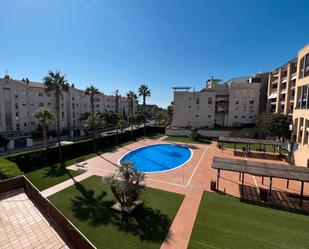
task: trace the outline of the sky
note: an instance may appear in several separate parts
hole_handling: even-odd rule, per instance
[[[99,0],[0,0],[0,77],[4,76],[6,72],[15,79],[27,78],[40,83],[49,70],[59,70],[66,75],[67,80],[78,88],[83,89],[92,84],[105,94],[111,94],[118,88],[123,96],[130,90],[137,91],[140,84],[147,84],[151,90],[151,96],[146,102],[165,107],[173,100],[172,86],[189,86],[199,90],[211,76],[225,80],[235,77],[245,76],[274,69],[297,56],[298,50],[309,43],[309,1],[303,0],[261,0],[257,1],[249,0]]]

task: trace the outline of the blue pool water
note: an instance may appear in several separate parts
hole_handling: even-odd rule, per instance
[[[120,160],[120,164],[127,161],[133,162],[136,169],[140,171],[147,172],[158,172],[170,170],[174,168],[178,167],[187,162],[191,157],[192,153],[190,149],[181,145],[161,144],[153,145],[147,146],[134,150],[123,156]]]

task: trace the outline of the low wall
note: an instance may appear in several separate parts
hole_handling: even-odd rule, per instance
[[[19,188],[24,188],[24,191],[28,197],[35,205],[44,216],[50,224],[55,226],[56,230],[59,230],[61,235],[63,235],[66,239],[74,248],[79,249],[96,249],[87,238],[81,233],[77,229],[70,221],[66,219],[58,209],[45,198],[41,194],[24,176],[20,176],[6,180],[0,181],[0,193],[7,192]]]

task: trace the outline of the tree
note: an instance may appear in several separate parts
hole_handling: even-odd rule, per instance
[[[144,121],[143,119],[144,123],[144,137],[146,134],[146,129],[145,125],[146,121],[146,98],[151,96],[151,92],[147,85],[143,84],[139,87],[138,92],[140,97],[141,95],[143,99],[143,109]]]
[[[85,96],[88,96],[90,101],[91,113],[91,119],[89,119],[93,122],[95,122],[95,109],[94,111],[95,106],[94,101],[95,103],[95,96],[100,93],[98,89],[92,85],[85,89]],[[96,138],[95,140],[96,133],[95,135],[96,128],[94,123],[92,123],[91,126],[93,130],[93,134],[92,132],[93,138],[93,147],[94,153],[96,150]]]
[[[119,169],[118,173],[109,176],[103,177],[103,184],[104,184],[110,187],[113,194],[116,199],[120,205],[122,210],[126,209],[126,208],[134,206],[138,200],[138,198],[144,189],[142,182],[145,178],[145,174],[139,171],[134,168],[133,163],[129,162],[124,162]]]
[[[127,94],[127,98],[129,102],[130,115],[128,119],[131,125],[131,129],[132,139],[134,135],[133,133],[133,129],[134,117],[133,119],[134,111],[134,104],[137,99],[137,95],[132,91],[129,91]]]
[[[119,126],[118,128],[119,114],[119,91],[117,88],[114,93],[115,97],[115,105],[116,121],[116,144],[118,144],[118,130]]]
[[[43,140],[44,148],[46,149],[48,148],[47,133],[48,124],[52,122],[54,120],[54,116],[50,111],[50,110],[44,107],[33,113],[33,117],[34,117],[39,121],[42,128],[43,136]]]
[[[260,113],[254,120],[255,125],[257,131],[268,137],[277,138],[275,137],[284,138],[290,138],[291,133],[290,130],[290,126],[292,122],[291,117],[288,115],[279,114],[265,113]]]
[[[55,114],[56,124],[58,139],[59,161],[62,163],[63,162],[62,158],[61,141],[61,137],[60,139],[61,134],[60,129],[60,99],[63,92],[68,92],[69,90],[69,85],[66,79],[65,80],[65,75],[63,75],[58,71],[52,72],[54,71],[49,71],[48,75],[43,79],[45,87],[45,92],[48,93],[52,93],[54,94],[55,104]],[[27,78],[26,81],[27,83]]]
[[[102,113],[96,113],[94,117],[90,116],[88,118],[85,122],[85,128],[89,130],[92,130],[93,139],[94,143],[94,147],[96,143],[97,132],[98,128],[103,127],[104,127],[105,123],[104,121],[104,117]]]
[[[118,121],[118,126],[122,133],[124,127],[125,127],[127,123],[125,119],[122,117],[120,117]]]
[[[167,108],[167,114],[168,120],[167,121],[167,125],[170,125],[172,123],[173,111],[173,105],[169,105]]]

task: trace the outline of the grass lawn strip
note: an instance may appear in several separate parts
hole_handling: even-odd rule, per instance
[[[177,142],[184,143],[201,144],[210,144],[211,142],[211,141],[207,139],[201,138],[197,140],[193,140],[192,138],[188,137],[169,136],[168,137],[164,139],[164,141]]]
[[[221,195],[214,193],[204,192],[189,244],[189,249],[202,249],[206,248],[227,249],[248,249],[246,248],[254,249],[267,248],[286,249],[290,248],[297,249],[305,249],[309,248],[308,228],[309,226],[309,216],[302,215],[240,202],[240,200],[236,198]]]
[[[180,206],[184,196],[177,194],[155,189],[147,188],[140,198],[144,201],[143,206],[139,207],[135,212],[133,216],[126,216],[109,208],[115,201],[109,188],[103,186],[101,177],[93,176],[75,185],[63,190],[47,198],[94,244],[97,248],[120,249],[118,248],[135,249],[159,249],[167,234],[170,226]]]

